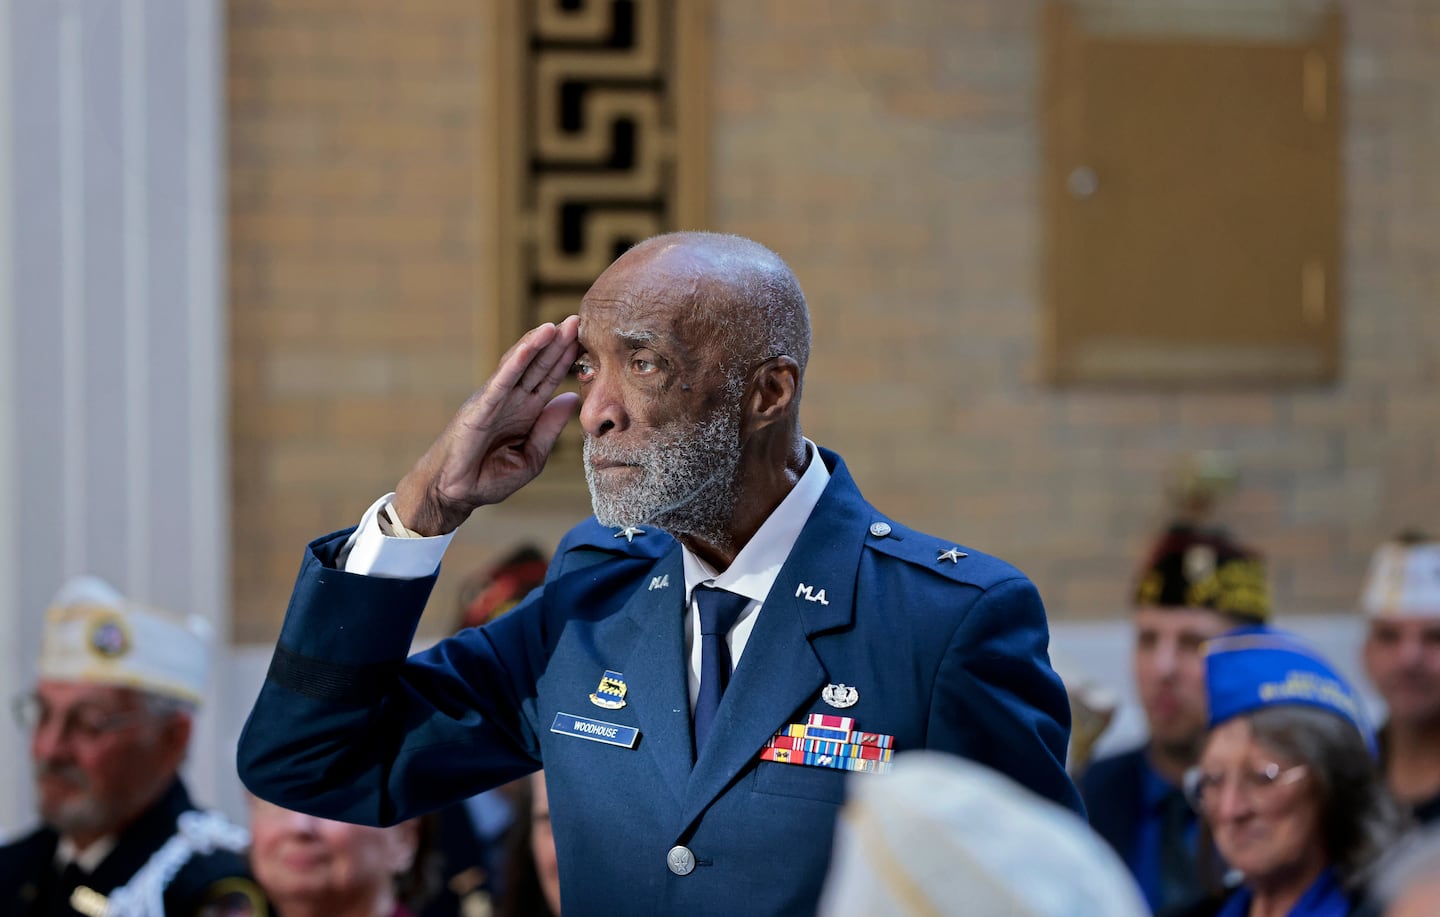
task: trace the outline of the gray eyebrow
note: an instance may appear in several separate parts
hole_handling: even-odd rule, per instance
[[[617,329],[614,333],[616,337],[629,346],[638,348],[651,346],[660,340],[660,334],[650,330],[627,330]]]

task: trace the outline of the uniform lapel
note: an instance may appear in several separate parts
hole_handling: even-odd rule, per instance
[[[827,673],[810,643],[813,635],[848,625],[853,621],[856,573],[867,524],[867,509],[842,465],[837,465],[826,490],[771,589],[721,703],[713,730],[692,771],[685,797],[685,822],[690,824],[758,754],[766,741],[825,684]]]
[[[658,561],[626,605],[623,613],[631,622],[636,635],[624,665],[627,687],[626,700],[635,710],[641,733],[640,748],[651,755],[677,801],[682,799],[692,766],[692,742],[684,634],[684,603],[685,585],[681,551],[678,545]]]

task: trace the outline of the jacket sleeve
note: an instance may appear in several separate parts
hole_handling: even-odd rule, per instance
[[[467,631],[407,660],[406,655],[435,579],[398,580],[349,574],[331,567],[346,532],[316,540],[308,547],[268,674],[240,737],[237,760],[241,780],[253,794],[285,807],[333,819],[376,825],[393,824],[537,769],[540,748],[529,715],[542,654],[541,589],[491,627]]]
[[[1071,722],[1066,692],[1048,660],[1048,629],[1040,596],[1031,582],[1022,576],[999,582],[982,592],[964,613],[946,651],[937,674],[930,711],[928,746],[959,754],[1005,774],[1027,788],[1083,815],[1084,811],[1077,789],[1063,767]]]

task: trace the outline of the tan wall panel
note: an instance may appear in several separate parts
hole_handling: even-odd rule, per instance
[[[751,235],[777,248],[796,269],[812,305],[816,344],[802,410],[808,435],[844,453],[867,496],[910,524],[1002,554],[1034,575],[1054,616],[1084,619],[1120,608],[1140,551],[1164,517],[1163,485],[1178,456],[1199,448],[1230,448],[1244,468],[1241,489],[1225,512],[1244,538],[1270,551],[1278,607],[1290,612],[1349,608],[1373,543],[1403,525],[1440,526],[1440,121],[1440,27],[1427,0],[1346,4],[1343,251],[1345,316],[1336,384],[1280,393],[1056,391],[1041,383],[1040,4],[1026,0],[728,1],[712,5],[711,227]],[[235,456],[235,627],[238,640],[273,639],[305,539],[356,520],[370,500],[391,487],[432,436],[415,414],[424,403],[443,419],[469,392],[502,346],[493,329],[495,122],[492,4],[231,0],[231,285]],[[424,627],[446,627],[458,576],[529,535],[549,546],[585,508],[519,501],[463,528]],[[1229,4],[1220,12],[1207,0],[1081,3],[1087,18],[1272,33],[1310,28],[1326,7],[1318,2]],[[377,32],[442,50],[432,56],[390,49]],[[328,333],[347,315],[364,315],[364,331]],[[309,464],[317,454],[333,457],[333,476]]]

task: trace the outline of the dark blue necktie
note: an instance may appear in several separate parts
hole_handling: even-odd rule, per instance
[[[701,670],[700,683],[694,715],[695,749],[697,756],[703,747],[713,724],[724,692],[731,674],[731,662],[726,636],[750,601],[747,597],[704,585],[695,587],[694,596],[700,616]]]

